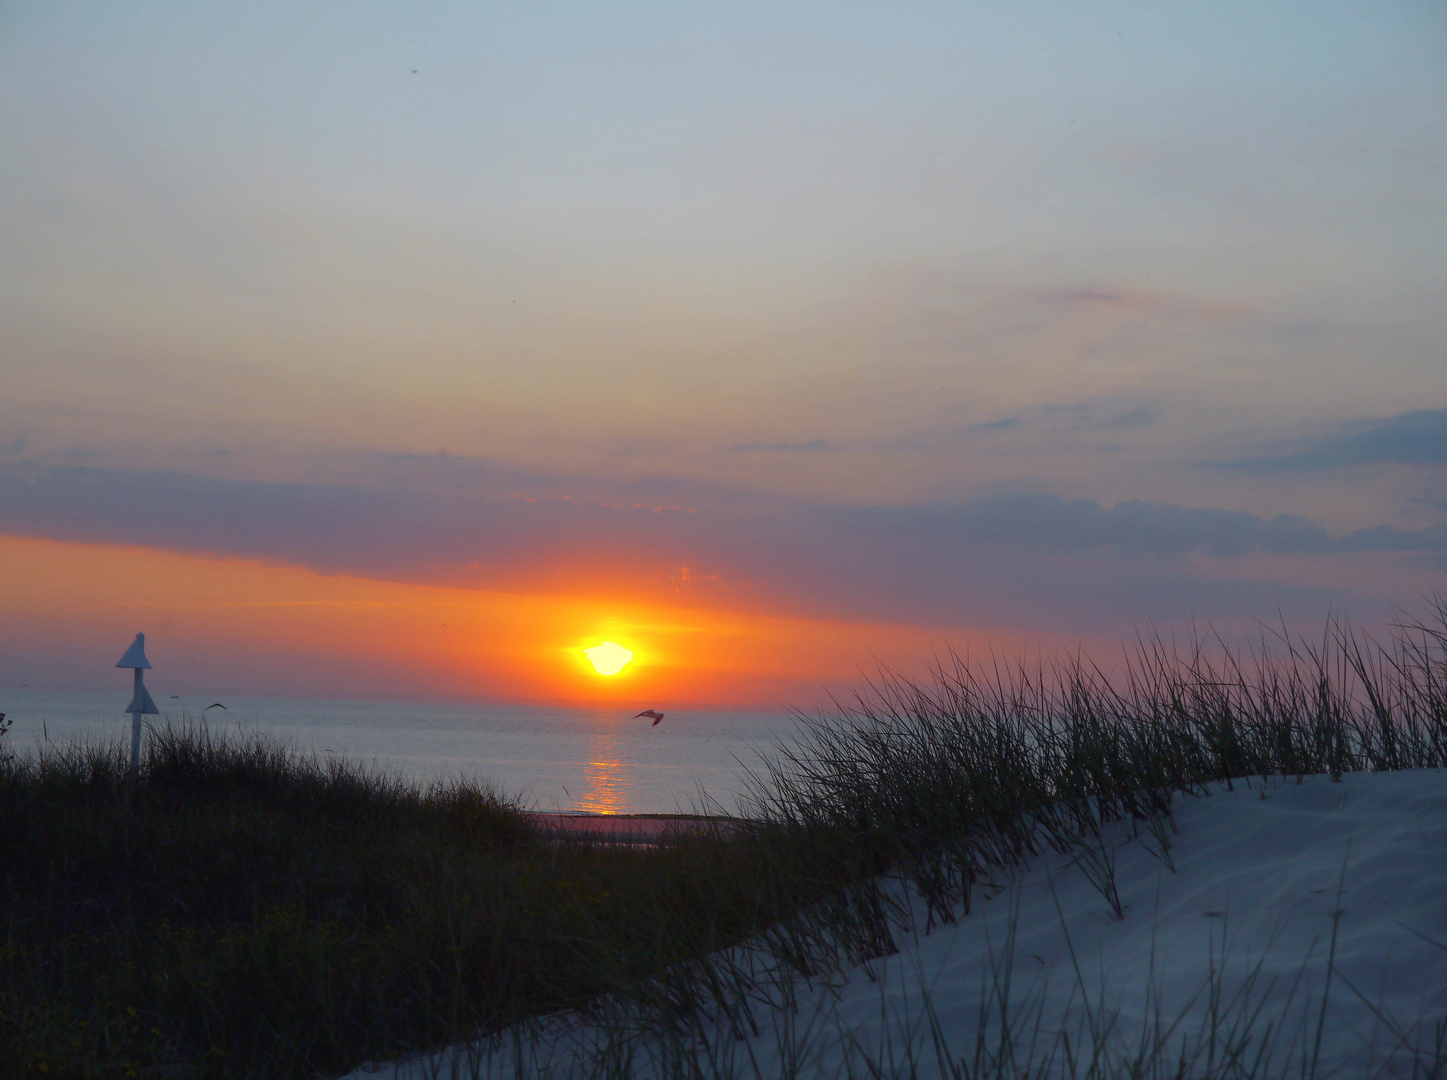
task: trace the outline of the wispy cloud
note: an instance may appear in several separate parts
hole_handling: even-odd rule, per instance
[[[1122,316],[1130,318],[1155,317],[1172,319],[1191,318],[1219,319],[1240,317],[1250,312],[1244,305],[1224,303],[1205,299],[1201,296],[1123,288],[1105,288],[1093,286],[1079,286],[1054,289],[1027,289],[1022,294],[1037,303],[1071,309],[1092,309],[1118,312]]]
[[[833,446],[823,439],[816,439],[809,442],[797,443],[784,442],[766,443],[744,443],[731,446],[730,450],[734,452],[767,451],[777,452],[800,451],[833,451]]]
[[[1126,501],[1109,506],[1087,499],[1068,500],[1055,495],[1023,494],[976,499],[962,505],[876,511],[894,519],[893,527],[917,530],[972,544],[1003,544],[1086,553],[1110,553],[1135,556],[1170,557],[1196,553],[1233,558],[1256,552],[1287,553],[1393,551],[1447,551],[1447,529],[1404,530],[1386,525],[1337,535],[1301,516],[1283,515],[1267,518],[1243,511]]]
[[[1108,417],[1096,422],[1093,426],[1099,428],[1138,428],[1148,426],[1158,420],[1158,414],[1143,407],[1137,408]]]
[[[1108,412],[1102,415],[1103,407],[1099,404],[1080,402],[1068,405],[1057,404],[1038,407],[1031,411],[1052,421],[1054,430],[1082,431],[1144,428],[1159,420],[1159,412],[1144,405],[1125,410]],[[1066,421],[1063,430],[1060,425],[1061,420]]]
[[[1316,439],[1281,453],[1256,455],[1215,463],[1219,466],[1247,471],[1318,470],[1384,463],[1409,464],[1447,464],[1447,409],[1408,412],[1385,420],[1367,421],[1352,425],[1349,430]]]
[[[1099,289],[1094,287],[1079,287],[1074,288],[1051,290],[1035,290],[1033,295],[1046,302],[1069,303],[1081,303],[1115,305],[1145,306],[1144,299],[1137,297],[1129,300],[1121,293],[1117,291]]]

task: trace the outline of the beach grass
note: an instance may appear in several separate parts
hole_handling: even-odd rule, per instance
[[[770,867],[715,830],[703,829],[644,848],[579,835],[545,836],[509,799],[465,781],[423,788],[333,757],[298,753],[259,736],[225,736],[192,725],[159,727],[149,738],[139,776],[131,779],[122,747],[51,746],[6,760],[0,779],[0,1063],[24,1075],[316,1077],[470,1036],[645,983],[660,971],[757,931],[825,893],[826,885]]]
[[[465,781],[427,787],[253,736],[220,736],[195,723],[154,730],[138,777],[130,778],[120,746],[47,746],[0,763],[0,1057],[14,1075],[314,1077],[463,1042],[562,1010],[623,1011],[675,1032],[722,1009],[742,1027],[789,990],[777,973],[814,974],[891,953],[902,913],[880,877],[888,871],[924,898],[930,921],[952,921],[993,871],[1049,847],[1076,858],[1108,902],[1113,886],[1109,849],[1095,842],[1111,821],[1135,821],[1169,861],[1172,799],[1238,778],[1447,766],[1447,610],[1440,604],[1381,643],[1336,623],[1308,644],[1282,634],[1245,653],[1206,639],[1177,650],[1145,638],[1110,677],[1079,656],[1028,667],[949,660],[926,682],[883,675],[852,701],[816,717],[799,717],[800,741],[779,743],[754,772],[747,814],[718,828],[677,833],[649,848],[540,833],[512,799]]]
[[[1443,767],[1447,760],[1447,613],[1439,603],[1433,621],[1405,624],[1384,644],[1336,623],[1314,644],[1279,636],[1249,655],[1195,641],[1175,652],[1158,639],[1140,640],[1112,678],[1078,655],[1028,667],[975,666],[955,656],[926,682],[882,674],[852,701],[818,717],[801,717],[802,738],[780,743],[754,777],[750,814],[801,834],[851,836],[906,873],[942,919],[962,900],[968,910],[973,881],[1044,847],[1073,852],[1106,895],[1110,889],[1109,865],[1091,843],[1105,823],[1126,819],[1142,823],[1168,860],[1170,807],[1175,796],[1246,778]]]

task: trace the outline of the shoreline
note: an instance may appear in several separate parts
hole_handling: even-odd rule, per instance
[[[712,828],[727,830],[735,828],[734,819],[690,814],[609,814],[585,811],[560,812],[522,811],[528,818],[537,822],[540,828],[557,836],[584,833],[593,834],[610,842],[633,843],[652,843],[669,834],[700,833]]]

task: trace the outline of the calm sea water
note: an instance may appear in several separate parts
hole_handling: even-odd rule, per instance
[[[209,709],[204,720],[213,731],[255,731],[280,738],[303,750],[344,755],[415,779],[430,780],[463,775],[483,779],[538,810],[637,813],[687,811],[702,807],[705,796],[727,811],[736,812],[744,784],[740,763],[754,766],[774,735],[788,739],[793,726],[786,715],[751,712],[668,711],[659,726],[632,717],[633,710],[606,708],[557,708],[474,704],[392,703],[186,695],[156,698],[161,721],[197,720],[212,701],[222,701],[227,709]],[[60,693],[19,690],[0,691],[0,707],[14,722],[6,741],[19,751],[43,741],[129,739],[130,718],[119,711],[129,698],[127,685],[117,693]]]

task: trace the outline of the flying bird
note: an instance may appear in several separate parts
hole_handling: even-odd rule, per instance
[[[653,722],[651,726],[656,726],[663,718],[665,714],[654,710],[649,709],[636,714],[635,718],[646,717],[651,717]]]
[[[203,711],[203,715],[205,711],[209,711],[210,708],[219,707],[226,711],[229,711],[224,704],[217,702],[207,706]]]

